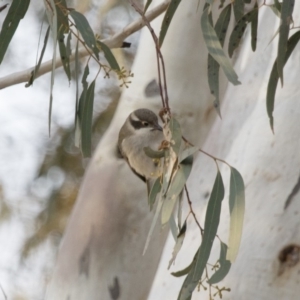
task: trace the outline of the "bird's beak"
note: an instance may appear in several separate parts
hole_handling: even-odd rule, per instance
[[[156,130],[163,131],[162,127],[158,124],[158,123],[154,125],[153,130]]]

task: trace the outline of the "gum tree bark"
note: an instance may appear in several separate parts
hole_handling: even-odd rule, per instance
[[[156,229],[146,255],[141,256],[153,215],[147,206],[146,187],[130,170],[126,163],[116,155],[116,142],[119,129],[130,112],[141,107],[148,107],[158,112],[161,107],[160,97],[153,85],[153,79],[157,79],[156,54],[154,45],[148,30],[144,28],[133,69],[134,77],[129,89],[124,91],[118,108],[110,127],[97,148],[86,172],[76,204],[73,211],[60,248],[55,269],[46,293],[46,299],[66,299],[70,300],[97,299],[118,299],[127,300],[147,298],[161,255],[168,231],[165,228],[161,234]],[[196,12],[194,1],[185,1],[176,14],[162,48],[167,70],[168,89],[172,111],[181,123],[186,137],[195,144],[201,145],[205,139],[212,123],[216,116],[208,89],[206,75],[206,65],[207,55],[206,48],[202,40],[199,25],[201,9]],[[158,35],[162,18],[152,23]]]
[[[277,48],[276,42],[268,46],[270,39],[279,25],[279,19],[268,9],[260,10],[260,29],[258,39],[258,50],[253,54],[250,49],[250,31],[239,52],[235,68],[243,85],[237,87],[228,86],[222,109],[223,120],[216,119],[209,135],[203,147],[206,151],[225,160],[239,170],[244,178],[246,189],[246,210],[242,243],[238,257],[227,277],[217,286],[230,288],[232,292],[222,292],[222,299],[238,300],[247,300],[296,299],[300,293],[299,276],[300,238],[299,223],[300,201],[299,183],[300,155],[299,129],[300,125],[299,80],[299,48],[295,50],[284,69],[285,83],[282,90],[278,84],[274,114],[275,122],[275,135],[271,131],[266,111],[266,90],[271,69],[276,56]],[[216,172],[213,162],[201,154],[197,157],[189,183],[192,201],[199,202],[205,198],[211,190]],[[173,278],[166,269],[173,244],[173,239],[169,239],[149,299],[176,299],[183,279]],[[189,264],[200,242],[198,229],[188,223],[189,234],[172,270],[180,270]],[[223,165],[221,169],[227,193],[223,201],[222,216],[219,229],[219,234],[225,243],[228,237],[229,210],[228,206],[229,168]],[[192,300],[201,300],[208,299],[207,291],[194,292]],[[199,218],[203,223],[205,211],[201,210],[202,206],[194,204]],[[216,262],[219,252],[219,246],[217,242],[213,250],[211,262]],[[294,19],[299,20],[299,2],[295,10]]]

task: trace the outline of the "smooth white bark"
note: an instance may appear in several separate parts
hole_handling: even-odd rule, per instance
[[[224,292],[222,299],[245,300],[297,299],[300,293],[299,276],[300,269],[299,254],[294,254],[295,266],[288,267],[279,275],[280,264],[278,256],[282,249],[291,244],[300,245],[299,217],[300,209],[300,192],[295,195],[289,207],[284,211],[285,202],[298,181],[300,165],[300,141],[299,137],[300,119],[299,86],[299,56],[296,49],[284,71],[285,84],[282,90],[278,85],[275,107],[275,136],[271,131],[266,111],[266,90],[270,72],[276,56],[277,45],[275,41],[268,47],[268,42],[279,25],[279,20],[268,8],[260,9],[259,35],[257,52],[253,54],[250,49],[250,34],[245,38],[244,43],[239,52],[239,57],[235,66],[243,85],[236,87],[228,86],[222,111],[223,120],[217,119],[204,146],[205,150],[225,160],[239,170],[244,178],[246,189],[246,213],[241,248],[237,259],[227,277],[217,286],[231,288],[231,292]],[[213,163],[201,154],[197,158],[189,183],[192,198],[199,218],[203,221],[205,215],[201,205],[197,204],[212,187],[216,170]],[[166,268],[174,241],[169,239],[149,300],[162,299],[176,299],[181,285],[182,280],[171,276]],[[189,264],[200,242],[198,229],[188,225],[189,234],[174,266],[171,271],[182,269]],[[228,205],[229,175],[228,167],[224,166],[221,169],[227,193],[224,199],[219,234],[225,243],[228,237],[229,210]],[[208,299],[208,291],[201,290],[200,292],[195,292],[192,299]],[[216,242],[212,255],[214,264],[219,252],[219,246]],[[296,4],[294,20],[299,19],[299,3]]]

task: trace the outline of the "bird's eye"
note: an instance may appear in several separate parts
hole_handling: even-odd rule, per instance
[[[149,124],[148,122],[142,122],[143,126],[147,127]]]

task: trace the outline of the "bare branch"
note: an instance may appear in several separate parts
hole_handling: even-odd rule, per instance
[[[144,27],[146,24],[142,17],[127,26],[121,31],[110,38],[102,40],[109,48],[117,48],[121,47],[124,40],[130,35]],[[0,78],[0,90],[10,86],[25,82],[28,82],[31,76],[31,72],[34,70],[35,66],[20,72],[13,73],[7,76]],[[145,16],[149,22],[150,22],[166,10],[171,0],[165,0],[154,8],[148,11]],[[52,67],[52,60],[49,60],[41,65],[39,70],[35,77],[36,78],[45,74],[51,71]],[[78,50],[78,57],[81,58],[90,54],[84,47]],[[55,68],[58,68],[62,66],[61,58],[57,58]],[[70,61],[74,61],[75,56],[74,52],[70,57]]]

